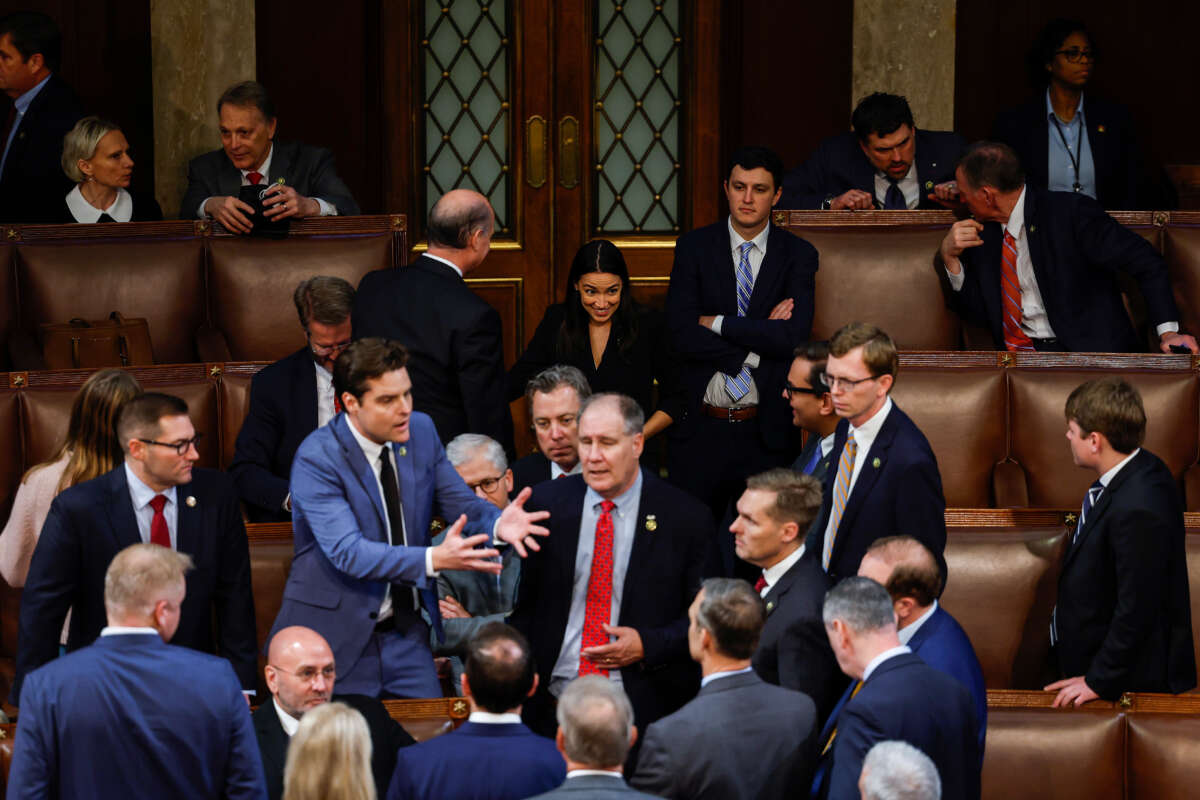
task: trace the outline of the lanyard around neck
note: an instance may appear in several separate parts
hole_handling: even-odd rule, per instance
[[[1075,180],[1073,184],[1073,191],[1077,193],[1081,191],[1080,174],[1080,161],[1081,153],[1073,152],[1069,146],[1062,128],[1058,120],[1057,113],[1052,111],[1051,120],[1068,154],[1075,176]],[[1079,130],[1075,150],[1080,151],[1086,125],[1083,112],[1081,108],[1077,115],[1079,122]]]

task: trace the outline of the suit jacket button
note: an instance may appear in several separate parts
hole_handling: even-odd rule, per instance
[[[370,612],[368,616],[369,616],[369,618],[373,620],[377,618],[378,616],[378,612]]]

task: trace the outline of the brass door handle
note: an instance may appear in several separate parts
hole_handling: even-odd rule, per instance
[[[574,188],[579,184],[580,168],[579,124],[577,118],[568,114],[560,119],[558,129],[558,168],[559,180],[561,187],[569,189]]]
[[[528,118],[525,124],[525,137],[526,181],[531,188],[540,188],[546,183],[548,176],[548,124],[546,119],[539,115],[533,115]]]

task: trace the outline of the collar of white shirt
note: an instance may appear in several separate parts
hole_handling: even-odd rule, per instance
[[[277,700],[273,697],[272,701],[274,708],[285,734],[290,738],[296,734],[300,721],[292,716],[282,709]]]
[[[820,439],[819,446],[821,450],[822,458],[828,457],[833,448],[836,435],[836,429],[835,432]]]
[[[369,465],[374,471],[379,461],[384,445],[373,441],[368,438],[361,433],[352,419],[347,417],[346,422],[349,429],[355,439],[358,443],[368,462]]]
[[[858,452],[865,454],[873,443],[893,406],[893,403],[889,395],[881,409],[860,427],[849,426],[849,431],[854,437]]]
[[[752,665],[738,669],[726,670],[715,672],[703,677],[701,685],[702,688],[706,686],[713,681],[742,674],[745,674],[753,670]]]
[[[161,492],[156,492],[144,483],[131,469],[127,461],[123,465],[125,470],[130,494],[133,502],[135,511],[140,511],[159,493],[166,497],[169,504],[174,505],[176,501],[176,487],[172,486]]]
[[[763,569],[762,574],[766,582],[766,586],[763,591],[764,595],[768,590],[802,557],[805,551],[805,546],[802,542],[799,547],[783,559],[770,567]]]
[[[424,255],[428,258],[450,267],[458,274],[460,278],[464,277],[462,269],[457,265],[447,259],[426,252]]]
[[[765,256],[770,228],[769,222],[764,227],[756,236],[749,240],[745,240],[735,230],[732,223],[732,216],[730,215],[727,220],[727,226],[730,237],[730,244],[735,258],[740,258],[740,246],[747,241],[753,244],[758,251]]]
[[[569,471],[563,470],[561,466],[556,462],[551,461],[551,480],[556,479],[564,475],[571,475],[580,474],[582,470],[582,461],[577,461],[574,467]]]
[[[1018,199],[1005,225],[1005,231],[1011,235],[1015,241],[1020,238],[1024,225],[1024,205],[1027,187],[1023,186]]]
[[[908,646],[902,645],[887,650],[877,655],[867,666],[863,673],[862,682],[866,682],[877,667],[890,658],[912,652]]]
[[[623,771],[618,770],[575,769],[568,772],[566,776],[567,779],[589,776],[596,776],[609,777],[623,780]]]
[[[158,631],[152,627],[130,626],[105,626],[99,635],[103,637],[121,635],[143,635],[150,634],[159,635]]]
[[[930,608],[915,621],[904,628],[898,631],[898,637],[902,645],[908,645],[910,641],[917,632],[929,619],[938,608],[938,603],[936,598]]]
[[[1140,452],[1140,448],[1134,448],[1136,449],[1117,464],[1100,476],[1099,481],[1105,488],[1113,480],[1120,470],[1136,456]]]
[[[520,715],[515,713],[495,713],[483,711],[472,711],[469,716],[469,721],[473,723],[490,724],[520,724],[522,720]]]
[[[66,197],[66,204],[71,214],[78,222],[89,224],[97,222],[101,214],[107,213],[112,219],[118,222],[129,222],[132,217],[132,198],[124,188],[118,188],[116,197],[112,204],[107,209],[98,209],[84,198],[81,191],[82,184],[77,184]]]
[[[268,153],[262,164],[257,170],[252,169],[240,170],[243,180],[248,183],[247,175],[251,172],[258,172],[262,177],[259,185],[265,185],[269,183],[270,168],[273,155],[273,142],[269,148]]]

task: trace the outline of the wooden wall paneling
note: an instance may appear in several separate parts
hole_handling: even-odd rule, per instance
[[[473,291],[495,309],[500,314],[503,333],[503,355],[506,368],[511,367],[519,354],[523,351],[527,335],[532,335],[532,330],[525,332],[525,280],[518,276],[503,278],[468,278],[467,282]],[[509,404],[514,424],[515,450],[518,457],[532,451],[534,441],[529,426],[528,412],[524,399],[519,399]]]
[[[9,367],[8,344],[8,339],[18,318],[17,299],[13,260],[14,256],[13,247],[5,242],[0,242],[0,366],[5,368]]]

